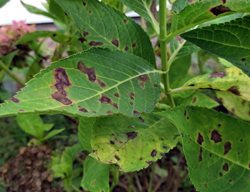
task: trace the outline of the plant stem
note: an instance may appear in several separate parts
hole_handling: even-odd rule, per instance
[[[173,98],[170,93],[170,88],[169,75],[168,73],[169,69],[167,51],[167,39],[166,41],[167,33],[167,0],[161,0],[159,1],[160,9],[159,13],[160,17],[160,36],[159,36],[161,55],[161,60],[162,70],[163,72],[167,72],[162,75],[164,87],[165,87],[165,93],[168,99],[169,105],[172,107],[176,106],[175,105]]]
[[[10,71],[2,61],[0,61],[0,68],[4,71],[13,79],[21,85],[24,86],[25,84],[20,78]]]

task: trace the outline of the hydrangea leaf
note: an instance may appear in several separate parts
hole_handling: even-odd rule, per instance
[[[184,109],[183,108],[172,111],[169,116],[171,120],[182,133],[184,152],[188,163],[190,178],[198,191],[209,192],[217,191],[220,192],[225,191],[230,192],[239,191],[246,192],[250,190],[250,184],[249,180],[250,172],[250,150],[249,146],[250,142],[250,124],[246,122],[242,121],[212,110],[196,107],[188,107]]]
[[[109,182],[109,175],[110,165],[104,164],[91,157],[87,157],[84,162],[84,173],[83,178],[81,182],[81,186],[86,190],[93,192],[108,192],[110,191]]]
[[[34,112],[47,113],[65,113],[73,115],[88,116],[92,116],[109,115],[119,113],[129,116],[133,116],[145,112],[151,112],[159,98],[160,90],[160,71],[156,70],[146,61],[141,58],[131,54],[117,51],[111,51],[100,49],[92,49],[69,57],[63,60],[54,63],[49,67],[41,72],[33,79],[14,97],[0,106],[0,116],[5,116],[14,115],[20,113],[30,113]]]
[[[229,111],[240,118],[247,121],[250,121],[250,101],[248,101],[244,100],[237,96],[231,93],[221,92],[217,91],[216,94],[219,99],[222,103],[225,108]]]
[[[116,164],[120,167],[121,171],[128,172],[136,171],[148,167],[151,163],[160,159],[163,154],[168,152],[171,149],[176,146],[179,136],[177,129],[170,123],[166,117],[166,113],[156,114],[144,115],[137,119],[133,118],[128,118],[123,116],[119,116],[103,118],[97,121],[94,129],[91,143],[93,150],[91,156],[105,163]]]
[[[203,23],[213,20],[217,19],[220,17],[230,14],[234,14],[238,12],[241,13],[246,13],[250,12],[250,0],[228,0],[224,1],[220,0],[201,0],[203,1],[198,1],[195,3],[191,5],[187,6],[183,9],[177,14],[173,16],[173,20],[172,22],[170,34],[169,33],[168,38],[175,36],[193,28]]]
[[[216,25],[213,25],[188,32],[182,35],[182,37],[191,42],[195,44],[203,49],[208,51],[216,55],[226,59],[231,62],[235,65],[240,68],[250,76],[250,36],[246,35],[246,34],[250,33],[250,16],[245,16],[247,17],[237,19],[230,22],[225,23]]]
[[[227,68],[223,71],[203,75],[195,77],[186,82],[182,88],[185,89],[206,89],[206,88],[223,91],[231,93],[240,97],[245,100],[250,101],[250,77],[244,73],[239,69],[235,67],[229,67],[231,68]]]
[[[65,0],[63,1],[59,0],[55,0],[62,8],[65,12],[66,15],[70,18],[81,34],[79,41],[83,43],[84,46],[95,47],[103,47],[108,48],[114,50],[127,51],[143,58],[153,64],[155,63],[155,58],[150,40],[146,33],[144,32],[142,28],[131,19],[126,17],[125,15],[118,11],[96,0],[86,1],[88,0]]]

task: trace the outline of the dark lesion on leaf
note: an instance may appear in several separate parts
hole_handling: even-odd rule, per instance
[[[119,47],[119,41],[117,39],[113,39],[112,42],[113,45],[117,47]]]
[[[129,92],[129,96],[131,100],[134,100],[135,98],[135,93],[131,92],[130,94]]]
[[[114,156],[117,161],[120,161],[120,157],[117,155]]]
[[[81,113],[82,112],[87,113],[88,111],[86,108],[79,106],[78,109]]]
[[[216,72],[211,74],[210,77],[211,78],[222,78],[226,76],[226,73],[222,71],[223,72]]]
[[[223,165],[223,169],[226,173],[229,169],[229,167],[228,163],[226,163]]]
[[[54,85],[57,91],[52,94],[52,98],[60,102],[65,105],[69,105],[73,103],[72,102],[68,97],[67,99],[67,91],[66,93],[65,88],[70,86],[71,84],[66,73],[65,69],[61,68],[57,68],[55,71],[54,76],[56,81]]]
[[[149,76],[146,74],[142,75],[141,74],[138,78],[140,87],[144,89],[145,88],[145,84],[150,80]]]
[[[232,11],[230,10],[231,9],[223,5],[219,5],[219,6],[214,7],[210,9],[210,11],[213,15],[217,16],[224,13]]]
[[[224,155],[228,154],[232,148],[232,144],[230,142],[226,142],[224,145]]]
[[[215,142],[213,143],[218,143],[222,141],[222,137],[220,133],[216,130],[213,130],[211,133],[211,140]]]
[[[94,82],[96,81],[96,73],[94,68],[89,68],[81,61],[79,62],[78,63],[77,68],[82,72],[88,76],[89,81]]]
[[[88,43],[90,44],[89,45],[94,47],[98,46],[102,46],[104,44],[102,42],[92,41]]]
[[[155,157],[157,155],[157,151],[154,149],[153,151],[152,149],[151,156],[151,157]]]
[[[138,135],[138,133],[134,131],[130,131],[132,132],[127,132],[126,134],[128,139],[131,140],[135,139]]]
[[[202,135],[200,134],[202,133],[198,133],[197,142],[199,145],[202,145],[204,141],[204,139]]]
[[[238,87],[234,86],[230,87],[227,91],[228,91],[235,95],[240,96],[241,95],[239,90]]]
[[[112,103],[112,99],[104,95],[102,95],[99,100],[102,104],[111,104]]]
[[[18,98],[14,97],[13,96],[10,100],[13,102],[17,103],[21,102],[20,101]]]
[[[198,161],[202,161],[203,159],[203,151],[202,147],[199,147]]]

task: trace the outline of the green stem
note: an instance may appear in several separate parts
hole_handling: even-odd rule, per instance
[[[10,71],[2,61],[0,61],[0,68],[4,71],[13,79],[21,85],[24,86],[25,84],[20,78]]]
[[[167,0],[160,0],[160,9],[159,13],[160,17],[160,36],[159,36],[161,55],[161,60],[162,70],[163,72],[167,72],[162,75],[164,87],[165,87],[165,93],[168,99],[168,101],[171,107],[174,107],[175,105],[174,100],[170,93],[170,88],[169,75],[168,71],[169,71],[168,59],[167,52],[167,43],[166,39],[167,35]]]

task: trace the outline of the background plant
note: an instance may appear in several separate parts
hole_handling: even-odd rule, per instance
[[[68,191],[81,191],[80,187],[89,191],[111,191],[118,182],[119,172],[134,172],[146,168],[153,163],[153,174],[157,167],[154,163],[176,146],[182,149],[187,161],[190,179],[197,190],[206,192],[215,191],[249,191],[250,187],[249,176],[250,150],[248,146],[250,141],[249,134],[250,89],[249,72],[249,47],[250,37],[246,35],[249,31],[249,21],[250,2],[246,0],[216,0],[188,1],[178,0],[169,2],[169,9],[166,0],[152,1],[141,0],[133,1],[128,0],[100,2],[96,0],[59,0],[49,0],[47,6],[48,12],[43,11],[29,5],[23,4],[31,12],[48,16],[54,19],[62,29],[56,32],[40,31],[25,35],[19,42],[29,42],[41,37],[50,37],[59,44],[51,58],[54,62],[34,76],[15,96],[1,105],[0,116],[4,117],[8,116],[38,114],[63,114],[78,121],[77,140],[74,145],[67,147],[61,156],[55,155],[52,160],[51,168],[54,172],[54,176],[64,179],[64,188]],[[123,15],[126,5],[141,15],[144,30],[131,19]],[[45,134],[31,134],[41,140]],[[155,191],[151,182],[146,190]],[[157,171],[164,175],[164,168]],[[84,157],[80,158],[80,153],[84,151]],[[155,11],[158,3],[160,12]],[[58,60],[66,55],[66,59]],[[83,162],[83,178],[81,168]],[[168,190],[177,191],[177,188]]]

